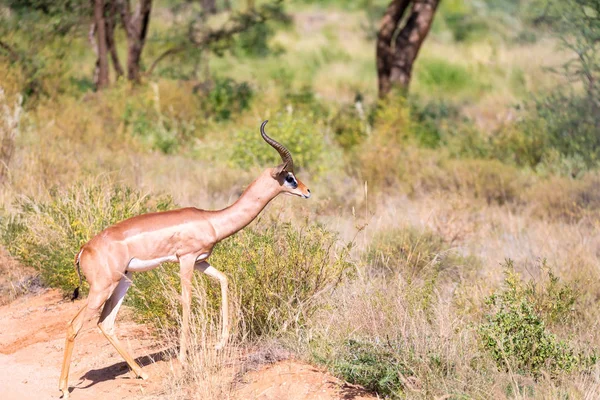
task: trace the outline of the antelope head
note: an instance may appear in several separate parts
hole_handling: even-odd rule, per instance
[[[281,192],[286,194],[293,195],[305,198],[309,198],[311,194],[310,190],[302,182],[296,178],[294,171],[294,165],[290,151],[284,146],[268,136],[264,129],[268,121],[267,119],[261,124],[260,131],[263,139],[278,152],[282,159],[282,164],[276,167],[271,170],[271,177],[279,183]]]

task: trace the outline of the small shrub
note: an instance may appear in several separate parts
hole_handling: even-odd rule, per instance
[[[235,45],[232,50],[237,56],[258,57],[266,57],[275,50],[276,53],[281,52],[281,48],[272,49],[269,43],[270,39],[274,36],[275,30],[267,23],[262,23],[252,27],[246,31],[240,33],[235,40]]]
[[[510,162],[518,166],[526,166],[534,168],[541,163],[548,151],[549,147],[549,140],[545,124],[541,121],[537,120],[525,120],[517,123],[509,124],[500,128],[492,140],[492,147],[491,152],[493,156],[506,162]]]
[[[546,320],[555,321],[565,318],[575,301],[575,293],[567,286],[561,285],[556,277],[550,274],[548,286],[540,292],[536,285],[524,284],[514,270],[510,259],[506,264],[505,288],[499,293],[495,293],[487,299],[488,312],[485,317],[486,321],[478,326],[478,330],[483,348],[489,352],[499,368],[538,376],[544,371],[554,377],[563,372],[570,372],[579,368],[584,368],[596,362],[595,355],[587,356],[574,350],[568,343],[558,338],[546,328]]]
[[[435,100],[424,104],[418,101],[411,101],[410,106],[414,132],[419,144],[425,147],[435,148],[439,146],[447,132],[459,119],[460,113],[459,107],[447,101],[441,100]]]
[[[350,149],[363,142],[369,133],[369,128],[362,102],[358,98],[355,104],[342,107],[333,118],[330,124],[336,141],[343,149]]]
[[[297,227],[284,223],[276,222],[259,231],[247,229],[220,244],[211,257],[211,262],[228,275],[231,281],[232,291],[240,308],[240,322],[244,331],[253,336],[295,329],[302,326],[321,306],[321,300],[337,286],[351,266],[348,260],[349,246],[340,247],[336,235],[317,224],[313,224]]]
[[[158,84],[151,84],[151,95],[135,97],[125,103],[121,118],[123,122],[125,131],[129,132],[130,135],[141,140],[145,147],[155,150],[159,150],[166,154],[172,153],[176,150],[180,143],[193,135],[195,128],[193,121],[181,119],[175,116],[171,116],[162,109],[162,104],[160,90]]]
[[[224,78],[216,77],[205,89],[198,92],[203,96],[201,100],[202,107],[205,113],[206,117],[212,117],[217,121],[229,120],[232,115],[239,113],[244,110],[248,109],[253,97],[253,91],[249,84],[245,82],[239,83],[230,78]]]
[[[335,356],[335,361],[323,359],[317,360],[328,365],[332,372],[347,381],[361,386],[382,396],[397,398],[403,389],[400,373],[404,375],[411,375],[409,366],[399,359],[397,349],[391,348],[389,344],[376,343],[367,341],[351,340],[346,341],[341,348],[341,352]]]
[[[57,287],[68,293],[78,286],[78,279],[74,266],[74,258],[80,247],[101,230],[119,221],[145,212],[169,209],[172,205],[172,200],[168,197],[163,196],[155,198],[145,195],[126,186],[113,184],[107,181],[93,184],[78,183],[66,189],[56,188],[51,190],[48,199],[39,201],[25,197],[17,199],[14,205],[15,210],[1,225],[1,239],[8,252],[22,263],[37,269],[44,284],[53,287]]]
[[[369,183],[369,187],[380,188],[390,187],[401,179],[403,172],[403,149],[410,144],[410,114],[408,109],[405,105],[405,99],[401,96],[394,96],[390,100],[379,104],[375,112],[373,131],[366,139],[363,146],[356,150],[355,159],[362,179]]]
[[[532,100],[527,104],[522,120],[515,125],[516,134],[511,135],[509,128],[507,138],[511,144],[507,150],[516,152],[517,161],[534,166],[547,163],[544,158],[552,155],[552,151],[557,152],[561,159],[581,159],[576,168],[565,171],[574,176],[582,170],[593,168],[600,164],[600,137],[598,131],[600,114],[599,109],[588,97],[565,93],[561,91],[555,91],[546,96]],[[552,164],[560,164],[562,160],[552,160]]]

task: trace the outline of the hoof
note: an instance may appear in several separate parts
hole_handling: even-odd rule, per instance
[[[60,389],[62,393],[61,399],[65,400],[69,399],[69,393],[68,389]]]

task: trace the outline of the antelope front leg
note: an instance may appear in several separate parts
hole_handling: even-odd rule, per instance
[[[222,328],[221,341],[214,347],[218,350],[222,349],[228,341],[229,334],[228,309],[228,297],[227,292],[228,284],[227,277],[221,272],[206,262],[200,262],[195,265],[196,269],[203,272],[208,275],[219,280],[221,288],[222,301],[222,305],[221,309],[222,313]]]
[[[194,269],[195,257],[180,258],[180,271],[182,294],[182,322],[180,338],[180,349],[179,358],[182,363],[186,362],[188,345],[189,327],[189,321],[191,298],[192,294],[191,289],[192,284],[191,283]]]

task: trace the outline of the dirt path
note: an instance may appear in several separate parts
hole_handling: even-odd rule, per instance
[[[58,291],[46,291],[40,294],[24,296],[9,304],[0,307],[0,400],[42,400],[59,398],[58,381],[62,360],[66,323],[83,303],[64,301]],[[177,360],[165,360],[148,328],[125,319],[117,324],[119,339],[139,361],[151,378],[146,381],[135,379],[125,363],[92,322],[86,324],[77,339],[73,355],[69,382],[72,400],[93,399],[166,399],[170,397],[164,392],[165,380],[174,375],[170,371],[178,365]],[[325,372],[314,367],[294,360],[285,360],[246,374],[227,398],[236,400],[249,399],[275,400],[286,399],[292,400],[309,399],[319,400],[338,399],[361,399],[374,398],[361,390],[348,386]]]
[[[58,387],[66,327],[66,323],[83,303],[64,301],[58,291],[48,291],[40,295],[26,296],[0,308],[0,399],[57,399],[60,395]],[[93,323],[88,323],[82,330],[76,342],[69,380],[73,399],[96,399],[100,398],[123,399],[135,399],[160,390],[160,382],[157,378],[146,381],[135,379],[124,362]],[[169,367],[169,362],[160,360],[160,349],[155,348],[149,333],[144,327],[131,322],[124,321],[119,324],[119,337],[122,342],[138,359],[150,376],[161,376]]]

